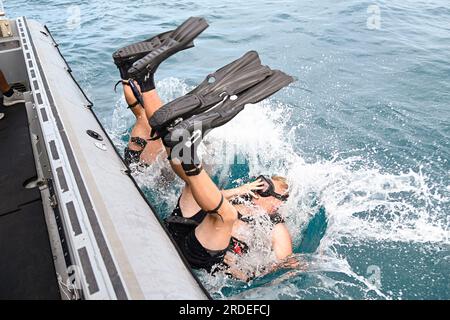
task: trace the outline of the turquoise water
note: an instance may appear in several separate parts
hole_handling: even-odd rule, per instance
[[[216,298],[334,299],[450,299],[450,34],[450,6],[448,1],[329,1],[205,1],[133,1],[124,6],[123,1],[5,0],[6,10],[10,16],[26,15],[48,25],[80,82],[95,104],[95,110],[120,149],[134,120],[112,88],[119,76],[111,60],[111,53],[120,46],[172,28],[191,15],[205,16],[212,26],[199,38],[195,49],[178,54],[162,65],[157,75],[158,87],[164,100],[168,101],[184,93],[207,74],[251,49],[257,50],[265,63],[288,72],[299,79],[296,83],[264,103],[247,107],[233,122],[211,134],[207,149],[215,152],[216,163],[211,165],[216,180],[222,187],[238,183],[237,179],[261,173],[279,173],[288,177],[292,188],[290,200],[283,210],[294,240],[297,257],[308,264],[306,270],[279,271],[248,284],[244,284],[199,273],[204,284]],[[156,203],[162,216],[166,215],[174,205],[181,184],[158,180],[160,169],[156,166],[137,177],[147,195]]]

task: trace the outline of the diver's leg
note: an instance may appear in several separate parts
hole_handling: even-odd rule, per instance
[[[136,122],[131,132],[131,136],[134,137],[139,137],[143,139],[147,140],[150,135],[151,128],[148,124],[148,123],[147,119],[145,115],[145,110],[144,112],[142,108],[141,109],[133,110],[133,114],[134,114],[136,118]],[[134,143],[130,141],[129,143],[129,147],[133,150],[138,150],[134,145]]]
[[[139,104],[132,108],[131,109],[136,118],[136,122],[132,130],[130,140],[128,144],[128,149],[137,152],[141,152],[138,160],[144,163],[152,163],[163,150],[163,146],[160,140],[154,141],[150,141],[151,128],[148,122],[147,114],[151,115],[163,105],[155,89],[141,94],[144,102],[144,108]],[[123,85],[125,98],[128,105],[132,105],[137,101],[130,86],[128,85]],[[145,146],[141,143],[135,143],[136,137],[142,139],[141,141],[145,141]]]
[[[233,226],[238,216],[236,209],[226,200],[224,200],[222,205],[217,211],[218,214],[208,214],[201,223],[195,230],[195,234],[197,239],[205,249],[214,250],[223,250],[227,248],[231,240]],[[192,190],[192,194],[199,205],[205,210],[215,209],[223,197],[221,192],[204,170],[197,176],[189,177],[189,184]]]
[[[145,147],[146,147],[147,141],[150,135],[151,129],[147,119],[146,114],[144,108],[140,104],[136,104],[136,99],[134,96],[130,86],[128,85],[124,85],[123,88],[126,101],[130,108],[136,118],[136,122],[132,129],[130,139],[128,145],[125,149],[124,154],[125,161],[128,165],[134,163],[141,161],[141,156]]]
[[[158,94],[156,89],[154,89],[149,91],[145,92],[142,93],[143,96],[144,106],[146,113],[147,118],[150,119],[156,111],[162,107],[162,102]]]
[[[184,217],[190,217],[201,209],[208,211],[216,209],[222,198],[222,194],[218,187],[216,186],[207,173],[203,169],[198,176],[187,176],[178,160],[171,160],[170,163],[175,173],[187,183],[183,190],[180,204]],[[200,225],[196,228],[195,233],[197,240],[201,243],[204,248],[211,250],[221,250],[227,248],[231,238],[233,225],[237,218],[237,212],[233,206],[225,199],[223,203],[217,211],[218,214],[207,215]],[[166,153],[170,154],[169,148]]]
[[[163,151],[163,147],[160,141],[148,141],[148,142],[143,151],[140,157],[141,161],[144,163],[149,164],[154,162]]]
[[[193,176],[183,175],[183,177],[189,186],[189,190],[193,198],[200,208],[207,211],[217,210],[217,214],[208,214],[201,223],[195,230],[195,234],[197,239],[205,249],[212,250],[223,250],[228,247],[231,238],[233,225],[237,218],[237,211],[227,200],[223,200],[222,205],[217,209],[223,198],[222,193],[204,170],[197,175]],[[179,171],[179,165],[171,161],[173,167],[177,168],[175,172]]]
[[[187,184],[188,182],[188,178],[183,169],[181,163],[180,163],[176,160],[174,161],[170,161],[170,164],[174,172]],[[167,154],[170,154],[170,149],[165,148],[167,149],[166,150]]]
[[[180,163],[176,163],[175,161],[169,161],[172,168],[176,175],[182,179],[185,183],[181,195],[179,204],[183,217],[188,218],[192,217],[201,210],[200,206],[197,203],[192,193],[192,191],[188,183],[188,179]],[[170,150],[168,149],[165,151],[170,155]]]
[[[148,119],[163,105],[161,100],[156,90],[156,89],[145,92],[142,93],[147,124],[151,131],[151,128],[148,123]],[[163,145],[160,139],[153,141],[149,140],[141,155],[141,161],[145,163],[150,163],[154,162],[164,149]],[[148,136],[150,138],[150,132]]]
[[[131,137],[138,137],[147,140],[150,135],[151,129],[150,125],[149,125],[145,110],[139,103],[135,107],[130,108],[136,118],[136,122],[133,128],[131,133]],[[124,91],[125,99],[128,105],[132,105],[136,102],[136,98],[134,96],[130,86],[124,85],[123,87]],[[140,147],[135,145],[136,144],[130,141],[129,144],[129,148],[132,150],[139,150]]]
[[[176,163],[175,161],[170,161],[171,166],[176,175],[182,179],[185,183],[181,194],[180,201],[180,206],[183,217],[188,218],[193,216],[201,210],[201,207],[197,203],[192,193],[192,191],[188,183],[188,179],[180,163]],[[171,153],[167,149],[167,154]]]

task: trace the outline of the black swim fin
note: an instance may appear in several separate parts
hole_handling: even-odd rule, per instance
[[[136,61],[132,65],[128,70],[129,77],[139,82],[142,91],[144,92],[149,91],[155,88],[154,83],[154,73],[160,64],[171,56],[180,51],[185,50],[194,46],[193,40],[204,31],[209,26],[205,19],[200,17],[191,17],[176,29],[167,37],[163,39],[160,39],[160,44],[156,46],[154,50],[150,51],[147,55]]]
[[[213,107],[228,97],[239,94],[265,79],[274,72],[268,67],[262,65],[258,53],[254,51],[250,51],[240,58],[221,68],[214,73],[208,75],[204,81],[197,87],[189,93],[166,104],[156,111],[149,121],[149,123],[153,130],[158,133],[175,122],[179,122],[192,116],[203,112]]]
[[[205,30],[209,26],[206,20],[200,17],[191,17],[174,30],[160,34],[150,39],[124,47],[116,51],[113,55],[114,62],[118,66],[122,79],[127,80],[131,78],[137,81],[141,87],[142,92],[150,91],[155,88],[153,76],[159,64],[177,52],[194,47],[194,39]]]
[[[131,67],[133,63],[142,58],[162,44],[160,43],[168,38],[173,32],[175,30],[172,30],[158,35],[146,40],[129,45],[121,48],[114,52],[112,57],[113,57],[114,62],[119,69],[121,77],[124,81],[130,79],[128,71]]]
[[[203,113],[195,115],[183,121],[168,129],[162,138],[165,146],[172,148],[180,142],[186,142],[195,143],[206,135],[210,129],[222,126],[234,118],[237,114],[243,110],[246,104],[253,104],[261,101],[277,92],[294,81],[294,78],[278,70],[271,70],[271,74],[260,82],[239,94],[233,96],[229,96],[224,100],[211,109]],[[188,137],[187,142],[182,140]]]

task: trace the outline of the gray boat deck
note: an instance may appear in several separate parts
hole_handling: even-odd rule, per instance
[[[0,121],[0,257],[0,299],[61,299],[58,286],[42,203],[41,195],[38,188],[26,189],[23,185],[37,176],[28,125],[27,113],[24,104],[14,106],[6,108],[0,103],[0,111],[6,114],[5,118]]]

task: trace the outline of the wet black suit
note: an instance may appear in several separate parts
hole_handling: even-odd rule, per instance
[[[193,216],[189,218],[184,218],[180,206],[180,197],[175,208],[170,216],[165,221],[167,228],[190,264],[192,268],[199,269],[205,269],[210,272],[213,267],[219,264],[225,265],[223,261],[226,253],[229,252],[240,255],[245,254],[248,250],[248,245],[244,242],[234,237],[231,237],[229,246],[226,249],[215,251],[204,248],[195,236],[195,229],[203,220],[207,214],[204,210],[201,210]],[[285,222],[279,213],[269,216],[273,225]],[[238,218],[245,223],[250,223],[253,219],[250,217],[244,217],[238,212]]]

